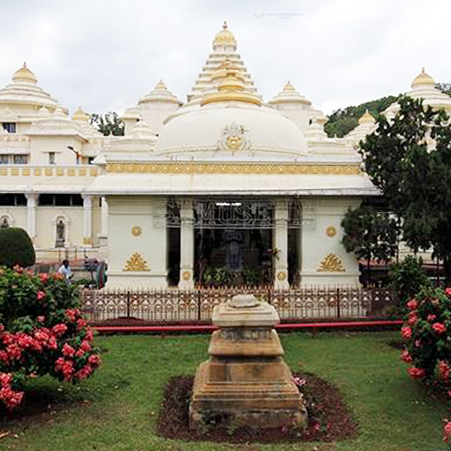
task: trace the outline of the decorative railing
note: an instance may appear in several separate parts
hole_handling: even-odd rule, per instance
[[[318,287],[284,290],[275,290],[270,287],[235,287],[233,288],[212,288],[189,290],[166,289],[165,290],[81,290],[81,297],[83,309],[89,320],[94,323],[137,319],[150,323],[176,323],[211,322],[214,307],[239,293],[251,293],[273,305],[283,320],[331,319],[388,317],[388,308],[394,304],[394,296],[390,291],[382,289],[373,289]]]
[[[0,165],[0,176],[13,176],[36,177],[93,177],[99,176],[100,172],[96,166],[90,165],[61,166],[55,165],[27,165]]]

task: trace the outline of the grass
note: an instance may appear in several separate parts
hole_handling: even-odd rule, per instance
[[[326,333],[314,337],[305,333],[287,334],[281,336],[288,364],[297,371],[301,361],[304,370],[315,373],[339,386],[359,425],[358,437],[353,440],[330,444],[314,443],[239,446],[204,442],[192,443],[162,439],[155,435],[155,427],[164,385],[171,376],[194,374],[199,363],[206,359],[209,336],[172,336],[164,338],[153,336],[127,336],[97,337],[95,342],[108,350],[103,357],[104,362],[94,377],[77,387],[44,378],[33,382],[30,388],[40,393],[48,393],[50,408],[39,414],[27,414],[20,420],[11,418],[2,422],[1,429],[17,435],[0,439],[0,450],[29,451],[140,451],[225,450],[238,449],[252,451],[262,450],[357,451],[439,451],[447,449],[441,440],[442,418],[448,415],[445,401],[436,400],[433,392],[408,378],[405,365],[399,359],[399,352],[386,345],[399,334],[383,332],[354,334]]]

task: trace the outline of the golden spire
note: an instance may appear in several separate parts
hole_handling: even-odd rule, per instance
[[[155,90],[167,90],[167,87],[166,86],[161,79],[160,80],[155,87]]]
[[[288,92],[286,91],[290,92],[294,92],[295,90],[295,89],[291,83],[292,82],[288,81],[287,82],[284,87],[283,90],[283,91]]]
[[[229,46],[236,47],[236,40],[233,34],[228,29],[227,23],[225,22],[224,22],[222,30],[216,34],[215,38],[213,42],[213,48],[215,49],[216,46]]]
[[[220,81],[216,92],[208,94],[201,100],[201,106],[210,103],[224,101],[238,101],[261,105],[261,99],[257,96],[245,90],[244,77],[241,71],[231,62],[226,60],[217,71],[213,74],[212,78],[220,79]]]
[[[72,120],[77,121],[86,122],[88,121],[90,117],[87,113],[82,110],[80,106],[79,107],[77,111],[76,111],[72,117]]]
[[[374,124],[376,121],[374,117],[369,113],[368,109],[366,109],[365,113],[360,117],[358,121],[359,125],[366,124]]]
[[[435,82],[433,78],[425,72],[425,70],[423,66],[421,73],[413,80],[411,87],[414,88],[418,86],[425,86],[423,85],[435,86]]]
[[[24,62],[22,67],[13,74],[12,80],[16,82],[20,82],[37,83],[37,81],[36,77],[33,72],[29,69],[27,67],[26,62]]]

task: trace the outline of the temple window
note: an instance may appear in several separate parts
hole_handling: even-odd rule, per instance
[[[55,157],[55,152],[49,152],[48,155],[48,163],[52,165],[56,164]]]
[[[3,122],[2,125],[3,129],[7,131],[9,133],[16,133],[16,123],[10,122]]]
[[[0,194],[0,206],[25,206],[27,205],[27,201],[25,195],[20,193],[7,193],[3,194]]]
[[[46,194],[48,193],[39,195],[39,206],[59,206],[78,207],[83,206],[83,200],[80,194]]]

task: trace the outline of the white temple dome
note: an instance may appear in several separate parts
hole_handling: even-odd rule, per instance
[[[37,79],[33,72],[24,63],[22,67],[13,74],[12,80],[13,82],[0,90],[0,104],[16,104],[27,105],[35,107],[45,107],[52,111],[58,106],[58,102],[50,96],[50,95],[37,85]]]
[[[156,154],[185,159],[205,159],[238,160],[258,156],[264,159],[273,159],[288,157],[295,158],[306,154],[308,147],[301,130],[291,121],[278,112],[270,108],[249,103],[229,101],[209,103],[197,109],[175,116],[166,123],[161,132],[155,147]]]

